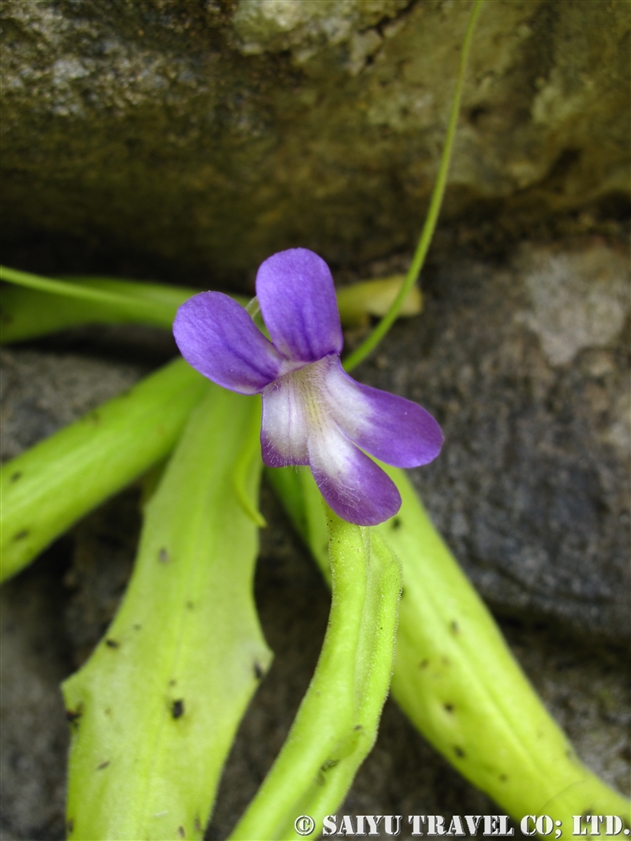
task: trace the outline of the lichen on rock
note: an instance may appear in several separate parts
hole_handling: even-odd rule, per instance
[[[354,39],[356,51],[362,38],[374,43],[379,34],[366,30],[388,21],[411,4],[411,0],[303,0],[297,4],[284,0],[239,0],[233,20],[234,29],[240,41],[239,48],[246,54],[289,50],[298,64],[304,63],[324,46],[341,44]]]

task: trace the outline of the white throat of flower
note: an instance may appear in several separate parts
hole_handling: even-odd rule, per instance
[[[338,362],[338,356],[334,354],[312,363],[304,364],[283,374],[264,390],[264,421],[265,433],[277,452],[284,454],[288,463],[308,463],[310,448],[319,443],[336,441],[340,435],[337,419],[337,397],[334,384]],[[298,364],[288,362],[288,367]]]

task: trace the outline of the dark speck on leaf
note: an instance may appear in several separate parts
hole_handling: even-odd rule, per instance
[[[394,517],[391,522],[391,528],[394,530],[398,530],[401,526],[401,521],[400,517]]]
[[[158,553],[158,558],[161,563],[165,563],[169,562],[170,558],[168,551],[165,547],[161,547]]]
[[[582,814],[582,819],[587,819],[592,817],[594,813],[594,811],[592,807],[588,807]]]
[[[66,822],[66,830],[68,835],[69,835],[73,832],[74,828],[74,823],[73,819],[68,819]]]
[[[110,762],[111,761],[107,760],[102,762],[97,766],[97,770],[101,770],[104,769],[110,765]]]
[[[141,630],[142,626],[139,624],[137,623],[133,625],[133,629],[137,631]]]
[[[191,610],[194,608],[194,604],[193,601],[189,600],[186,603],[186,607]]]
[[[339,760],[327,760],[323,763],[318,771],[316,779],[318,785],[323,786],[326,784],[326,777],[325,775],[327,771],[336,766],[339,762]]]
[[[118,649],[120,646],[120,642],[114,639],[110,638],[108,638],[105,642],[106,646],[113,649]]]
[[[170,679],[168,683],[169,686],[174,686],[177,684],[177,680],[175,679]]]
[[[452,713],[454,710],[454,705],[450,703],[446,703],[442,706],[444,706],[444,710],[449,713]]]
[[[321,765],[320,771],[324,773],[331,769],[339,764],[340,759],[328,759]]]
[[[171,706],[171,714],[174,719],[180,718],[184,713],[184,699],[178,699],[174,700]]]
[[[70,725],[74,725],[77,729],[79,725],[79,720],[83,713],[81,706],[75,710],[66,710],[65,714],[66,718]]]
[[[455,755],[459,758],[463,758],[466,756],[465,752],[462,748],[458,746],[454,746],[454,751]]]
[[[25,529],[24,529],[19,532],[15,534],[13,540],[16,541],[22,540],[29,536],[29,530]]]
[[[183,826],[179,826],[177,831],[180,838],[185,838],[186,835],[185,830]]]
[[[202,829],[201,822],[199,815],[196,815],[194,821],[194,828],[197,832],[201,832]]]
[[[257,662],[259,661],[254,661],[253,666],[253,671],[256,679],[261,680],[265,674],[262,666]]]
[[[456,634],[460,633],[460,629],[458,623],[454,620],[453,620],[450,625],[451,629],[454,634]]]
[[[11,475],[10,479],[11,483],[13,483],[17,481],[21,478],[22,474],[22,472],[20,471],[16,471]]]
[[[427,659],[423,659],[419,664],[419,668],[422,669],[426,669],[429,664],[429,659],[425,658]]]
[[[503,773],[499,775],[499,779],[501,782],[505,782],[509,779],[508,778],[506,774]]]

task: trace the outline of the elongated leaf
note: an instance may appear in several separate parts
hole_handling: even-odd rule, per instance
[[[398,486],[404,503],[396,517],[375,528],[402,561],[404,590],[401,602],[392,695],[416,727],[460,772],[518,820],[525,815],[545,813],[562,822],[564,837],[571,836],[573,814],[617,814],[629,821],[629,802],[602,782],[580,762],[560,728],[550,716],[510,652],[494,620],[431,523],[404,471],[384,467]],[[322,522],[318,522],[315,484],[309,472],[298,473],[303,486],[302,495],[288,485],[283,469],[267,471],[282,501],[291,489],[292,499],[286,507],[326,576],[327,559],[322,546]]]
[[[3,289],[0,313],[0,342],[4,344],[36,338],[65,328],[92,323],[138,323],[151,325],[170,330],[179,305],[201,290],[153,283],[98,277],[76,277],[64,279],[50,279],[0,266],[0,279],[11,283]],[[403,281],[400,277],[366,281],[342,288],[337,293],[342,323],[348,326],[367,323],[370,315],[381,315],[396,295]],[[419,289],[410,290],[400,313],[401,317],[415,315],[422,309]],[[247,303],[247,297],[232,295],[244,307]]]
[[[157,284],[96,277],[52,280],[0,266],[0,278],[12,283],[3,289],[0,315],[1,337],[3,343],[30,339],[72,326],[89,323],[114,323],[137,322],[170,329],[178,307],[199,290]]]
[[[309,689],[303,700],[286,742],[264,783],[230,837],[236,839],[265,841],[300,838],[293,824],[300,815],[308,815],[315,821],[315,838],[322,829],[322,820],[328,814],[333,814],[342,802],[359,766],[374,743],[381,711],[389,688],[401,580],[399,564],[380,538],[370,530],[345,523],[329,510],[327,515],[333,587],[329,624],[321,654]]]
[[[208,386],[207,381],[180,359],[169,364],[122,395],[108,402],[2,466],[0,470],[1,528],[0,580],[4,580],[20,570],[57,537],[90,510],[121,489],[166,455],[173,448],[191,410],[201,398]]]
[[[257,437],[260,418],[259,402],[213,386],[190,420],[155,493],[147,505],[138,556],[131,582],[114,622],[86,665],[62,686],[72,725],[68,806],[69,839],[202,839],[222,768],[244,710],[271,658],[260,631],[252,595],[252,579],[257,550],[257,529],[234,489],[234,468],[253,435]],[[255,509],[262,462],[255,455],[240,490]]]

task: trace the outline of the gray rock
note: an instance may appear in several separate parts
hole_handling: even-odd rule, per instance
[[[509,265],[501,267],[447,259],[426,272],[427,304],[421,320],[399,324],[375,361],[366,363],[359,375],[371,384],[396,390],[432,409],[445,429],[446,441],[441,457],[428,467],[414,471],[414,477],[433,518],[484,598],[500,613],[553,619],[579,633],[627,645],[631,637],[630,611],[628,474],[631,440],[629,409],[629,333],[628,260],[625,253],[590,240],[565,251],[556,247],[523,245]]]
[[[0,354],[2,373],[0,380],[0,395],[2,402],[2,437],[0,445],[0,457],[5,461],[16,456],[21,452],[134,384],[139,380],[145,370],[142,366],[123,363],[114,366],[106,361],[82,356],[75,353],[60,353],[42,354],[30,349],[15,349],[3,348]]]
[[[1,747],[0,754],[0,833],[3,841],[18,841],[22,839],[60,839],[64,837],[65,761],[69,735],[59,683],[68,673],[69,666],[59,604],[63,595],[61,583],[54,571],[40,567],[34,574],[30,572],[4,586],[0,594],[1,637],[0,668]]]
[[[171,260],[171,274],[186,280],[191,266],[212,285],[238,282],[269,254],[291,245],[311,246],[334,264],[350,266],[406,248],[414,241],[435,178],[470,4],[451,0],[300,0],[208,0],[196,4],[175,0],[4,0],[2,20],[2,199],[5,237],[4,260],[33,268],[33,238],[61,257],[64,269],[115,266],[121,272],[121,251]],[[627,2],[496,0],[483,7],[474,41],[443,218],[492,219],[497,230],[530,232],[544,217],[579,208],[629,209],[629,54],[631,15]]]

